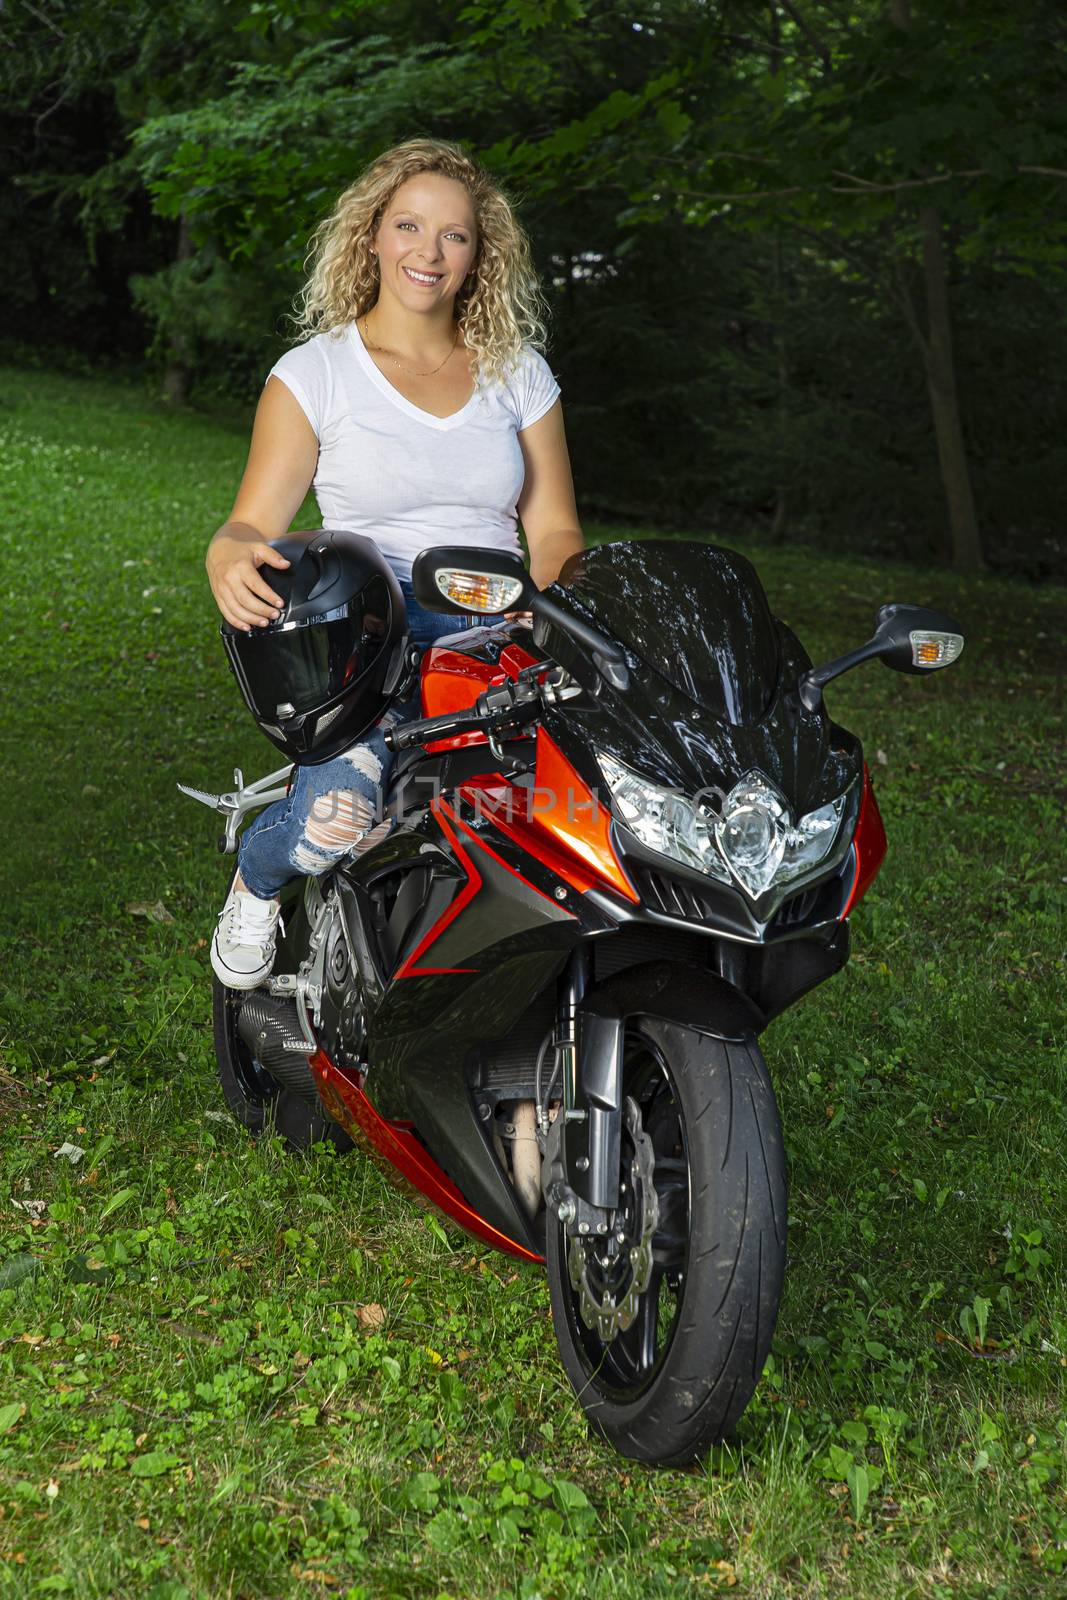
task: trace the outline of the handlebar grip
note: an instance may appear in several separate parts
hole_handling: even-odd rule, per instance
[[[415,720],[385,730],[383,736],[386,747],[395,752],[403,751],[415,745],[478,729],[482,725],[483,719],[468,713],[451,713],[440,716]]]

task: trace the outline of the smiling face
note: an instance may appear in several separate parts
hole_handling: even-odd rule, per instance
[[[399,186],[381,219],[374,241],[379,256],[381,291],[395,295],[405,307],[415,310],[437,308],[455,297],[475,260],[477,245],[474,209],[470,195],[461,183],[437,173],[422,173]]]

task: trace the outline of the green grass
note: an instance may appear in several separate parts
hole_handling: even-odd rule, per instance
[[[818,658],[860,642],[879,603],[896,598],[945,606],[962,617],[969,643],[958,667],[925,681],[865,666],[828,691],[831,713],[863,738],[890,838],[888,862],[854,920],[854,962],[770,1028],[762,1041],[780,1097],[791,1175],[790,1264],[773,1355],[736,1441],[690,1473],[627,1464],[590,1439],[556,1357],[544,1280],[429,1218],[357,1156],[288,1160],[274,1143],[256,1146],[224,1116],[214,1076],[205,942],[226,884],[212,817],[177,794],[176,779],[214,788],[276,764],[229,678],[202,561],[207,538],[227,512],[244,459],[246,427],[164,410],[131,386],[5,370],[0,401],[4,824],[0,1113],[4,1174],[0,1271],[0,1595],[137,1596],[662,1597],[724,1592],[770,1600],[1020,1597],[1067,1594],[1067,1221],[1065,1071],[1062,1049],[1064,757],[1056,675],[1067,610],[1062,592],[747,544],[776,607]],[[171,920],[156,924],[128,907],[160,900]],[[76,1166],[54,1153],[67,1141],[86,1151]]]

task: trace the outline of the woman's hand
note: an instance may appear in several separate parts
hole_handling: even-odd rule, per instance
[[[213,595],[224,618],[233,626],[250,632],[252,626],[264,626],[279,615],[283,605],[280,597],[258,573],[263,565],[281,569],[288,568],[291,563],[264,540],[235,537],[220,530],[210,545],[205,563]]]
[[[318,455],[318,440],[299,403],[279,377],[269,377],[258,405],[246,469],[230,516],[214,536],[206,554],[205,563],[213,595],[225,620],[234,626],[250,632],[253,625],[264,626],[280,611],[280,598],[259,573],[262,566],[284,569],[291,563],[271,547],[268,539],[281,537],[288,530],[312,482]]]

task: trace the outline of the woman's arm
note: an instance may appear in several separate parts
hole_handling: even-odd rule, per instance
[[[212,537],[205,559],[210,584],[219,609],[230,624],[249,630],[253,624],[263,626],[277,614],[279,598],[258,571],[263,564],[282,569],[290,564],[267,542],[286,533],[313,480],[318,454],[318,440],[299,403],[280,378],[269,378],[257,407],[247,464],[230,516]]]
[[[578,518],[571,469],[565,436],[561,402],[558,398],[546,414],[517,434],[525,461],[525,478],[517,509],[529,550],[531,578],[539,589],[556,579],[567,557],[584,549],[584,541]]]

